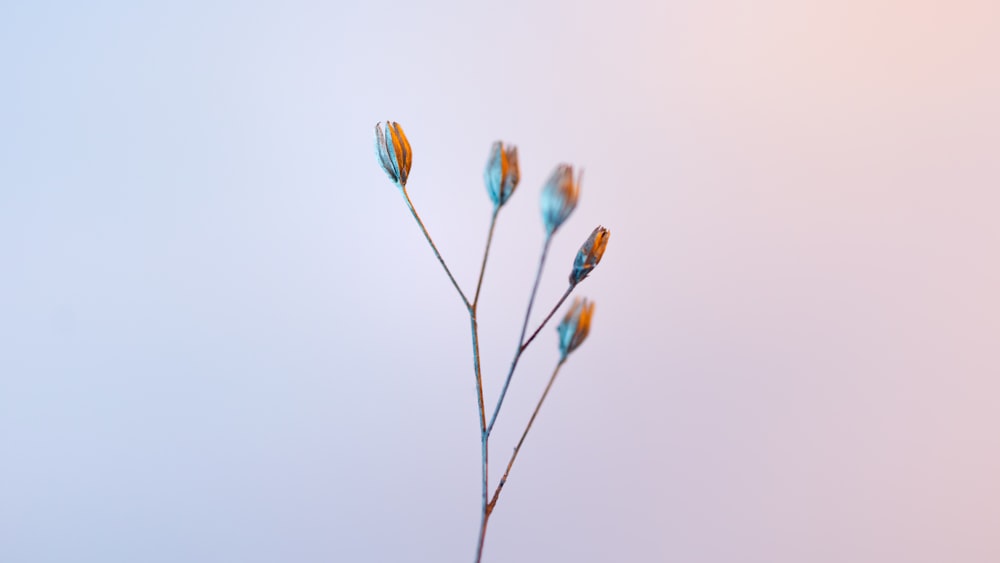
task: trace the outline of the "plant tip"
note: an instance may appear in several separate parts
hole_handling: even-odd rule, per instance
[[[609,230],[602,226],[597,226],[587,240],[580,248],[575,258],[573,268],[569,280],[571,285],[575,285],[587,277],[600,261],[605,251],[610,234]]]
[[[484,178],[488,193],[495,207],[499,208],[508,200],[513,193],[520,179],[517,147],[497,141],[493,143],[484,173]]]
[[[412,162],[412,154],[410,145],[399,123],[390,121],[376,123],[375,129],[375,150],[378,161],[391,180],[401,188],[405,188],[406,183]]]

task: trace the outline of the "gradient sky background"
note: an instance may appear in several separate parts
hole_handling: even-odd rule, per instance
[[[537,194],[555,163],[565,161],[586,167],[581,205],[554,243],[537,310],[555,303],[578,245],[599,222],[613,230],[605,260],[579,290],[598,302],[591,337],[567,363],[519,458],[489,527],[486,561],[632,561],[872,563],[1000,562],[1000,4],[994,1],[620,1],[610,2],[3,2],[0,13],[0,562],[471,562],[478,523],[479,440],[466,313],[371,151],[374,122],[391,118],[404,124],[415,153],[409,192],[462,285],[473,284],[491,208],[480,178],[489,146],[497,137],[519,145],[523,182],[500,217],[480,310],[488,403],[510,358],[542,239]],[[525,356],[492,442],[497,475],[557,358],[554,330],[547,329]]]

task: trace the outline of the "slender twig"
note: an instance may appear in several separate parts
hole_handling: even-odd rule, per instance
[[[490,422],[487,427],[486,431],[488,437],[491,432],[502,404],[504,400],[519,359],[523,351],[523,343],[540,280],[552,238],[552,232],[546,235],[537,269],[526,311],[524,318],[516,352],[498,398],[497,404],[493,411]]]
[[[566,357],[562,357],[557,364],[549,381],[535,408],[519,441],[514,450],[503,475],[488,505],[488,511],[492,511],[498,499],[499,495],[507,480],[513,464],[537,415],[555,380],[561,367],[566,362]]]
[[[481,436],[482,486],[481,525],[477,544],[476,563],[481,561],[489,515],[488,506],[488,436],[486,429],[485,409],[479,351],[478,338],[477,308],[490,248],[500,207],[496,205],[492,213],[488,235],[473,300],[469,308],[473,341],[474,363],[476,376]]]
[[[519,339],[519,348],[524,343],[524,338],[538,288],[544,265],[551,242],[552,238],[552,233],[548,233],[543,244],[543,250],[539,262],[531,294],[529,300]]]
[[[523,353],[540,332],[569,296],[575,288],[576,284],[571,284],[566,290],[554,307],[550,311],[546,317],[529,338],[525,341],[521,347],[521,352]]]
[[[420,217],[415,209],[407,192],[403,185],[398,185],[411,213],[420,227],[425,237],[453,285],[458,292],[467,309],[471,307],[471,304],[453,276],[424,225]]]
[[[475,374],[478,399],[480,426],[481,431],[485,433],[486,424],[485,417],[482,381],[478,337],[478,323],[474,313],[470,315],[470,319],[472,338],[474,369]]]
[[[460,287],[444,260],[416,210],[403,184],[397,184],[405,200],[410,211],[431,247],[434,253],[463,302],[469,314],[472,339],[473,355],[479,416],[482,456],[482,519],[476,559],[477,563],[481,560],[488,515],[488,443],[486,431],[486,421],[478,337],[478,327],[476,315],[476,310],[488,253],[495,225],[498,209],[494,210],[489,233],[474,300],[470,302]]]
[[[570,285],[555,305],[550,311],[545,318],[528,339],[524,342],[522,334],[522,341],[513,359],[496,406],[494,410],[486,430],[488,436],[493,430],[497,417],[520,357],[531,343],[561,306],[572,292],[576,285]]]
[[[488,438],[485,430],[486,426],[483,394],[483,390],[478,341],[478,326],[474,307],[470,307],[470,319],[473,343],[474,365],[476,380],[478,405],[480,418],[482,471],[482,508],[480,532],[478,542],[476,561],[480,562],[484,544],[486,528],[488,520]]]
[[[495,205],[491,218],[486,245],[484,252],[480,271],[477,283],[476,290],[472,304],[473,309],[477,306],[479,298],[486,265],[493,236],[498,214],[500,207]]]

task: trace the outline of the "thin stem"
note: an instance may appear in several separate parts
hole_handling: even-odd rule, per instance
[[[410,211],[420,227],[426,239],[430,245],[435,255],[444,269],[453,285],[458,292],[466,308],[471,308],[471,304],[453,276],[424,225],[413,205],[404,185],[398,185],[402,193]]]
[[[571,284],[566,290],[562,296],[556,304],[550,311],[543,321],[528,339],[521,345],[521,352],[523,353],[544,327],[569,296],[575,288],[576,284]]]
[[[557,364],[549,381],[535,408],[533,413],[518,443],[515,448],[504,473],[488,505],[488,511],[492,511],[498,499],[499,495],[507,480],[513,464],[537,415],[555,380],[561,367],[566,362],[566,357],[562,357]]]
[[[483,280],[488,256],[500,206],[496,205],[493,210],[487,240],[477,284],[474,298],[472,304],[473,309],[477,306]]]
[[[504,384],[496,407],[492,415],[486,431],[489,436],[495,424],[498,414],[514,372],[520,357],[548,322],[559,309],[575,288],[575,285],[570,285],[542,322],[527,340],[520,345],[512,361],[510,369]]]
[[[542,252],[528,305],[524,320],[522,326],[522,330],[519,339],[519,347],[523,344],[525,335],[531,312],[539,284],[544,265],[552,238],[552,234],[548,233],[545,239]]]
[[[476,381],[478,405],[479,409],[481,432],[485,433],[486,424],[485,419],[482,379],[481,372],[478,336],[478,326],[476,317],[474,312],[470,314],[474,362],[474,369]]]
[[[474,354],[476,359],[477,386],[481,428],[482,486],[482,506],[481,523],[477,549],[476,562],[481,561],[489,515],[488,506],[488,436],[485,430],[485,411],[479,362],[477,324],[475,317],[479,299],[486,266],[500,206],[496,205],[493,210],[486,243],[473,301],[470,310],[473,321]]]
[[[473,347],[474,362],[481,435],[482,483],[481,525],[478,541],[476,561],[477,563],[481,560],[489,514],[488,513],[488,437],[485,430],[486,426],[481,368],[478,338],[478,327],[474,305],[469,308]]]
[[[410,211],[431,247],[434,253],[463,302],[470,316],[474,363],[481,435],[482,465],[482,516],[476,562],[478,563],[481,559],[488,519],[488,441],[486,431],[485,411],[478,339],[478,328],[476,316],[476,307],[481,286],[486,260],[496,220],[497,210],[494,211],[489,234],[474,301],[470,302],[460,287],[444,260],[416,210],[403,184],[398,185]]]
[[[523,352],[523,345],[526,332],[534,302],[552,238],[552,234],[550,232],[545,238],[532,289],[523,322],[517,350],[511,364],[489,424],[486,431],[488,437],[496,421],[498,414],[506,395],[514,372],[520,357]]]
[[[478,405],[481,436],[482,478],[482,514],[476,559],[477,563],[481,560],[489,514],[488,498],[488,435],[486,431],[486,420],[483,390],[476,311],[488,256],[500,206],[495,207],[492,214],[486,245],[473,301],[471,303],[460,287],[444,260],[416,210],[403,184],[397,184],[413,217],[417,222],[434,253],[462,300],[469,314],[472,339],[474,367]]]
[[[487,526],[491,510],[491,506],[488,502],[488,439],[483,432],[481,441],[482,449],[482,472],[483,476],[482,489],[482,504],[481,523],[479,535],[475,562],[480,563],[482,556],[484,545]]]

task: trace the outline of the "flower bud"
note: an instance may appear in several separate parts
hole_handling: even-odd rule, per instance
[[[500,207],[508,200],[519,182],[519,170],[517,148],[512,145],[505,145],[500,141],[495,141],[492,146],[485,170],[484,177],[488,193],[495,206]]]
[[[412,154],[410,146],[401,126],[395,122],[388,121],[383,125],[380,121],[375,127],[375,152],[380,164],[392,181],[401,187],[405,187],[412,161]]]
[[[542,191],[541,202],[541,211],[547,234],[551,235],[562,225],[576,207],[582,174],[574,181],[572,165],[560,164],[554,171],[548,180]]]
[[[572,272],[569,279],[571,285],[575,285],[587,277],[600,261],[604,253],[609,237],[609,230],[602,226],[598,226],[579,250],[576,256]]]
[[[575,298],[570,308],[557,328],[559,339],[559,349],[563,360],[584,341],[589,333],[594,304],[586,299]]]

